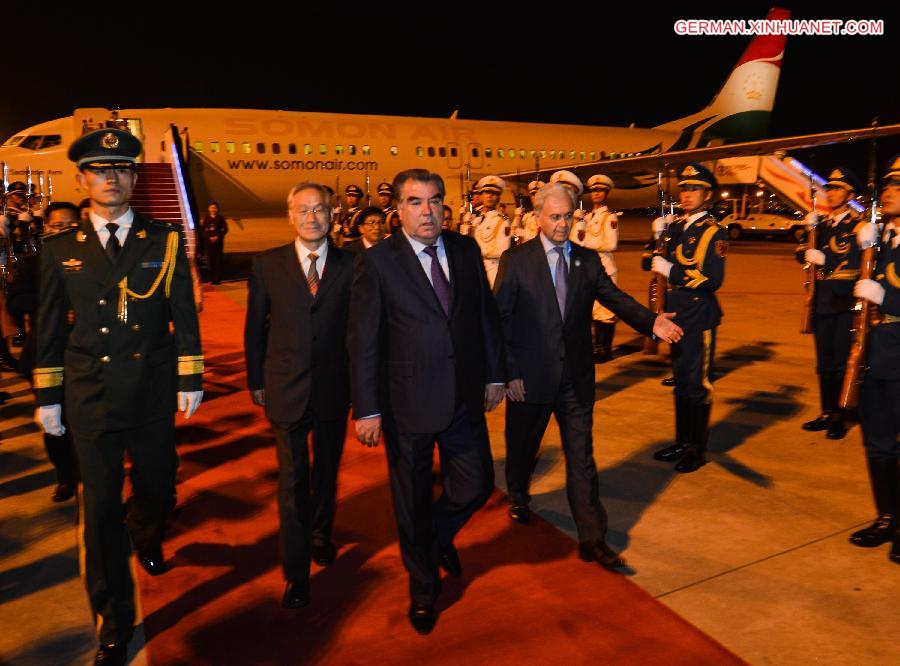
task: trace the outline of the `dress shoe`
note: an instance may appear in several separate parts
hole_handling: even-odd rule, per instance
[[[309,603],[309,584],[308,580],[287,581],[282,600],[282,607],[289,609],[296,609],[306,607]]]
[[[138,559],[139,563],[146,572],[152,576],[160,576],[168,570],[163,558],[161,546],[157,546],[138,552]]]
[[[19,331],[12,339],[11,346],[15,348],[19,348],[23,347],[25,340],[25,334]]]
[[[664,378],[661,382],[662,385],[667,387],[671,387],[675,386],[675,380],[674,375],[670,377]]]
[[[809,431],[820,431],[828,429],[831,420],[831,416],[830,412],[823,412],[820,416],[812,420],[802,424],[802,429]]]
[[[604,542],[600,541],[594,542],[583,542],[579,543],[579,557],[584,561],[589,562],[593,561],[610,570],[628,566],[625,559],[615,552]]]
[[[654,459],[666,462],[673,462],[681,459],[688,447],[688,445],[683,443],[678,443],[657,451],[653,455]]]
[[[856,531],[849,537],[849,541],[853,544],[860,547],[869,548],[876,547],[893,540],[897,531],[897,525],[892,515],[881,515],[869,527]]]
[[[331,542],[324,544],[311,546],[311,559],[317,564],[321,566],[326,566],[334,562],[337,556],[337,549]]]
[[[417,633],[424,635],[430,634],[436,623],[437,616],[433,604],[420,604],[412,601],[408,613],[410,622]]]
[[[530,510],[527,505],[511,504],[508,511],[510,518],[516,522],[523,524],[528,524],[530,521]]]
[[[826,437],[827,439],[836,440],[842,440],[846,434],[846,428],[843,417],[840,415],[833,415],[827,430]]]
[[[105,666],[124,666],[127,662],[127,642],[114,642],[106,644],[100,646],[94,660],[94,664],[101,664]]]
[[[439,555],[439,565],[451,576],[455,578],[461,576],[462,570],[458,552],[452,544]]]
[[[72,498],[74,494],[72,486],[65,483],[60,483],[56,485],[50,499],[54,502],[63,502]]]
[[[704,456],[693,451],[688,451],[676,465],[675,470],[680,473],[690,473],[696,471],[706,464],[706,460]]]
[[[900,564],[900,537],[895,536],[893,544],[891,549],[889,553],[889,560],[895,563]]]

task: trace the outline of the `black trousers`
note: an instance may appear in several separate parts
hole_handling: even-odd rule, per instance
[[[307,579],[310,573],[310,545],[324,545],[330,542],[334,517],[338,470],[346,432],[346,416],[340,419],[318,420],[309,410],[299,422],[292,424],[272,423],[278,461],[278,504],[280,528],[280,550],[285,579],[291,581]],[[310,466],[309,443],[311,433],[313,462]]]
[[[62,436],[56,436],[44,433],[43,438],[46,453],[55,470],[58,484],[74,485],[77,479],[76,463],[71,433],[68,429]]]
[[[492,492],[494,481],[493,466],[486,424],[482,414],[474,424],[469,416],[464,402],[459,400],[451,422],[444,431],[437,433],[406,433],[398,431],[389,418],[383,420],[391,489],[403,562],[408,572],[411,598],[417,603],[430,604],[434,601],[438,576],[437,561],[440,552],[449,548],[460,529],[487,500]],[[432,466],[435,441],[438,447],[443,492],[435,502],[432,496]]]
[[[820,377],[820,399],[822,411],[832,411],[836,409],[852,341],[851,328],[852,330],[853,313],[849,311],[834,314],[816,315],[813,322],[817,364],[817,372]]]
[[[877,459],[900,458],[900,381],[881,380],[866,377],[861,388],[858,410],[867,457]]]
[[[712,402],[712,386],[710,375],[715,344],[716,328],[704,329],[685,325],[682,339],[670,347],[675,381],[674,395],[693,404],[703,404]]]
[[[579,542],[604,540],[609,520],[599,496],[599,481],[593,455],[592,436],[592,416],[593,404],[580,402],[576,399],[571,383],[564,379],[555,401],[549,404],[541,404],[507,401],[505,433],[506,441],[506,479],[510,502],[526,506],[530,500],[529,488],[541,441],[552,413],[559,425],[566,466],[566,489],[569,506],[576,524]]]
[[[129,564],[130,551],[129,536],[139,551],[155,546],[161,542],[174,491],[175,465],[175,444],[174,419],[163,419],[138,428],[114,432],[86,433],[76,431],[72,433],[82,478],[86,586],[93,612],[102,618],[99,638],[102,643],[129,640],[132,634],[135,615],[132,579]],[[122,503],[123,461],[126,450],[131,462],[130,479],[134,491],[125,508]]]
[[[224,243],[210,243],[206,247],[210,281],[214,284],[219,284],[222,278],[223,266]]]

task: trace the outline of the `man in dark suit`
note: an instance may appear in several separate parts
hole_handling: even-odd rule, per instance
[[[275,434],[279,469],[279,508],[282,566],[287,583],[282,602],[286,608],[298,608],[308,605],[310,557],[320,565],[331,564],[337,555],[331,540],[338,470],[349,409],[349,374],[346,341],[353,255],[329,245],[327,237],[331,222],[331,195],[323,186],[305,181],[292,188],[288,198],[289,215],[298,235],[294,242],[260,254],[254,262],[250,280],[245,332],[245,349],[248,372],[248,385],[254,402],[264,407]],[[311,433],[314,459],[311,470],[307,440]]]
[[[369,249],[383,240],[385,236],[385,214],[381,209],[373,206],[362,210],[359,217],[360,219],[359,227],[361,235],[359,239],[344,244],[341,249],[349,252],[356,253]]]
[[[680,329],[671,322],[672,314],[655,315],[616,287],[604,269],[596,253],[567,241],[576,206],[576,195],[562,184],[552,183],[538,191],[534,205],[540,231],[537,237],[502,254],[495,290],[505,337],[506,363],[509,380],[506,419],[506,472],[511,518],[522,523],[529,522],[529,487],[540,444],[552,413],[559,425],[566,462],[567,495],[578,532],[580,557],[612,569],[625,563],[605,542],[607,516],[600,499],[592,442],[592,412],[595,399],[595,382],[591,334],[592,310],[595,299],[642,334],[674,340],[680,336]]]
[[[402,228],[382,243],[358,255],[354,271],[349,334],[353,412],[358,440],[369,446],[376,446],[383,426],[402,557],[410,578],[411,604],[408,617],[416,631],[427,635],[436,624],[434,602],[440,590],[439,565],[458,577],[462,569],[452,540],[469,518],[488,498],[493,488],[493,470],[484,411],[493,409],[503,398],[505,378],[502,359],[502,341],[498,313],[487,282],[478,245],[471,239],[441,229],[445,186],[440,176],[418,168],[397,174],[394,184]],[[443,495],[432,503],[432,458],[435,441],[441,458]]]
[[[65,433],[62,418],[63,393],[82,479],[86,585],[94,614],[100,616],[98,664],[124,664],[135,617],[133,582],[129,565],[129,535],[137,550],[139,563],[152,576],[166,572],[161,549],[162,534],[172,505],[176,465],[174,416],[176,407],[190,417],[202,399],[203,360],[190,270],[181,228],[141,216],[128,206],[136,181],[135,160],[142,150],[139,140],[126,131],[106,128],[80,137],[71,145],[68,156],[77,163],[79,184],[91,197],[89,219],[45,239],[42,252],[36,362],[33,382],[39,406],[37,418],[45,432],[59,436]],[[122,506],[123,458],[127,451],[131,464],[132,493],[126,513]],[[74,313],[74,326],[68,324],[69,312]]]

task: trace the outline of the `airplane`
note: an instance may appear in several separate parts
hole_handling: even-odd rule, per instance
[[[261,110],[180,108],[118,110],[116,119],[110,122],[111,111],[95,108],[77,109],[72,116],[41,123],[15,134],[0,147],[0,160],[8,164],[12,179],[21,179],[27,168],[40,177],[53,175],[53,198],[79,201],[85,196],[74,179],[75,166],[65,158],[69,143],[85,131],[106,126],[125,127],[144,141],[144,162],[171,162],[181,155],[183,168],[178,177],[188,181],[198,204],[214,200],[233,218],[269,217],[284,214],[286,192],[298,181],[311,180],[331,186],[340,194],[347,185],[355,184],[370,192],[402,170],[419,166],[441,174],[448,188],[447,201],[453,206],[463,203],[472,183],[487,173],[503,175],[510,185],[507,196],[524,193],[524,184],[536,177],[544,179],[553,171],[569,168],[584,179],[595,173],[607,173],[616,184],[611,203],[622,209],[653,206],[658,200],[657,172],[684,163],[814,146],[900,132],[900,125],[764,140],[775,99],[786,38],[783,34],[754,37],[715,98],[699,112],[652,128],[591,126],[467,120],[454,113],[450,118],[432,118]],[[790,11],[774,7],[766,19],[789,19]]]

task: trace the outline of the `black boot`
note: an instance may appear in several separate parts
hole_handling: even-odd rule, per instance
[[[867,458],[868,470],[878,517],[869,527],[856,531],[849,537],[849,541],[856,546],[867,548],[876,547],[893,540],[897,532],[897,480],[898,464],[897,459],[881,459]]]
[[[689,404],[685,399],[681,398],[676,395],[674,399],[675,403],[676,439],[675,444],[657,451],[653,455],[654,459],[666,462],[672,462],[680,460],[687,449],[690,442],[689,417]]]
[[[674,469],[681,473],[690,473],[696,471],[706,464],[706,455],[708,436],[708,427],[711,403],[690,404],[689,415],[689,423],[691,443],[684,456]]]
[[[818,374],[820,393],[820,398],[821,412],[819,417],[810,421],[803,423],[802,428],[808,431],[818,431],[827,430],[831,421],[831,411],[835,409],[836,405],[832,397],[833,392],[832,387],[832,375],[828,374]]]
[[[595,322],[594,321],[595,338],[598,342],[594,350],[594,361],[605,362],[611,360],[613,348],[613,341],[615,329],[615,323]]]

